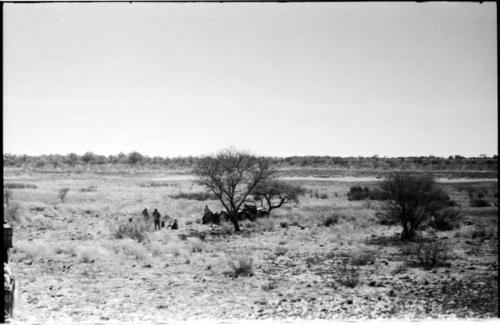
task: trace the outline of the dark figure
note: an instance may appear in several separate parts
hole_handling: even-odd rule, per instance
[[[212,212],[208,207],[209,206],[205,206],[204,213],[202,220],[202,224],[208,224],[212,223],[212,217],[213,213]]]
[[[172,231],[173,230],[177,230],[178,229],[178,225],[177,220],[176,218],[171,226]]]
[[[160,220],[161,216],[157,209],[155,208],[153,212],[154,224],[154,229],[157,230],[157,229],[160,230]]]
[[[163,219],[160,224],[160,228],[165,228],[165,222]]]
[[[144,218],[145,223],[148,224],[149,220],[149,215],[147,207],[146,206],[142,212],[142,214]]]

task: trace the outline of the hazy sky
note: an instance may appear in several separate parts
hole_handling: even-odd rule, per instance
[[[149,155],[173,156],[206,154],[231,146],[266,155],[327,155],[350,156],[464,155],[497,154],[497,80],[496,7],[494,3],[223,3],[121,3],[74,4],[4,4],[4,152],[33,154],[93,151],[100,154],[136,151]]]

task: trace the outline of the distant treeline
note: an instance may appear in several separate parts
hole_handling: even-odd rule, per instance
[[[368,169],[389,170],[393,169],[446,170],[472,170],[497,171],[497,155],[490,157],[483,155],[479,157],[465,157],[457,155],[445,158],[432,156],[408,157],[352,157],[316,156],[268,157],[278,168],[295,167],[323,167],[345,169]],[[76,167],[116,167],[120,166],[127,167],[167,168],[182,169],[192,168],[200,158],[191,156],[174,158],[154,156],[150,157],[137,152],[132,152],[127,154],[121,153],[117,155],[100,155],[88,152],[82,155],[72,153],[65,155],[56,154],[36,156],[3,154],[4,167],[11,167],[48,170],[53,169],[64,169]]]

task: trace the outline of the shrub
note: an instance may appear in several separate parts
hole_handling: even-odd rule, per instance
[[[267,281],[260,287],[265,291],[270,291],[277,288],[278,286],[276,282],[274,281]]]
[[[444,265],[446,260],[448,259],[449,248],[447,243],[437,238],[429,240],[418,239],[415,243],[413,243],[409,246],[408,255],[411,260],[410,262],[418,266],[422,266],[426,268],[430,268]]]
[[[212,200],[216,200],[218,199],[216,195],[211,193],[205,192],[199,192],[185,193],[181,192],[179,193],[174,195],[170,195],[171,198],[176,199],[181,199],[194,200],[201,201]]]
[[[8,183],[4,184],[4,187],[8,189],[25,189],[27,188],[32,189],[36,189],[37,187],[37,186],[32,184],[18,183]]]
[[[53,246],[41,241],[33,242],[16,241],[12,244],[14,245],[13,252],[20,254],[20,259],[29,259],[50,258],[54,258],[56,253]]]
[[[40,230],[47,229],[52,229],[53,227],[51,220],[47,219],[44,215],[40,214],[37,214],[31,218],[31,225],[35,226],[36,228]]]
[[[406,273],[408,270],[408,268],[404,263],[399,265],[392,270],[391,271],[391,275],[394,275]]]
[[[90,186],[89,186],[85,188],[80,188],[79,192],[93,192],[97,191],[97,186],[93,185],[92,185]]]
[[[22,223],[22,219],[19,212],[20,208],[19,204],[13,203],[12,203],[8,205],[4,205],[5,219],[7,222],[12,223]]]
[[[61,203],[64,203],[66,197],[70,189],[65,187],[66,188],[61,188],[58,192],[58,197],[61,201]]]
[[[399,223],[400,222],[396,216],[390,213],[378,212],[376,212],[375,216],[379,224],[384,225],[394,225]]]
[[[114,244],[114,248],[115,252],[121,252],[125,255],[133,257],[139,260],[147,260],[149,257],[149,252],[146,247],[139,243],[131,239],[122,239]]]
[[[285,221],[281,221],[280,223],[280,227],[283,228],[288,228],[288,223]]]
[[[432,222],[430,224],[433,228],[437,230],[444,231],[452,230],[460,226],[459,217],[460,219],[460,210],[455,208],[446,208],[436,212],[433,216]]]
[[[348,200],[352,201],[359,200],[363,200],[367,199],[374,200],[383,200],[384,196],[382,192],[378,189],[374,189],[372,190],[367,187],[362,188],[361,186],[351,186],[349,191],[347,194]]]
[[[375,251],[371,250],[365,250],[355,255],[351,260],[351,264],[355,266],[362,266],[372,264],[374,264],[376,259],[375,255]]]
[[[484,239],[493,238],[494,236],[494,232],[491,228],[487,228],[484,226],[480,226],[471,231],[471,235],[470,233],[472,239],[477,239],[475,238]]]
[[[279,246],[275,249],[274,253],[276,256],[280,256],[285,255],[288,251],[287,247]]]
[[[151,182],[145,182],[138,184],[138,186],[143,187],[165,187],[174,186],[174,184],[171,184],[167,182],[159,182],[153,181]]]
[[[338,271],[339,277],[339,283],[344,286],[351,288],[355,288],[360,282],[359,278],[360,276],[359,269],[356,267],[352,267],[347,265],[347,261],[344,260],[342,264],[342,265]]]
[[[477,198],[470,200],[470,206],[473,207],[486,207],[490,206],[489,202],[483,199]]]
[[[194,237],[195,238],[190,238],[189,241],[191,248],[191,252],[195,253],[196,252],[202,252],[204,248],[204,245],[202,241],[198,238]]]
[[[253,276],[253,261],[250,257],[246,256],[243,256],[236,258],[235,261],[231,260],[232,259],[228,260],[228,264],[230,268],[230,270],[225,274],[235,278],[239,276]]]
[[[273,219],[269,219],[265,218],[267,219],[259,219],[258,222],[260,224],[262,231],[274,231],[275,223]]]
[[[114,237],[118,239],[122,239],[127,238],[133,239],[139,242],[143,242],[147,237],[146,235],[145,226],[136,224],[128,223],[127,224],[123,224],[119,225],[117,229],[114,232]]]
[[[391,175],[385,180],[381,182],[380,187],[383,195],[386,200],[385,208],[391,219],[395,219],[399,220],[403,228],[400,239],[409,240],[413,239],[417,231],[433,214],[449,205],[449,198],[445,192],[440,188],[438,188],[433,177],[429,175],[420,176],[401,172],[396,172]]]
[[[75,249],[75,253],[78,258],[78,262],[79,261],[83,263],[92,263],[98,258],[104,255],[103,250],[100,248],[84,246],[77,246]]]
[[[323,222],[323,225],[327,227],[337,224],[339,221],[339,216],[335,214],[331,214],[331,215],[325,218]]]
[[[280,208],[284,205],[286,205],[293,202],[298,203],[299,201],[299,197],[305,193],[305,189],[299,186],[294,185],[281,181],[274,179],[270,180],[267,180],[260,183],[255,187],[252,193],[254,200],[262,202],[266,202],[267,208],[267,214],[270,215],[272,210]]]

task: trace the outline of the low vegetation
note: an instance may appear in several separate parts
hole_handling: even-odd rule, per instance
[[[175,194],[169,196],[173,199],[179,199],[194,200],[198,201],[217,200],[217,196],[211,193],[205,192],[193,192],[187,193],[182,192]]]
[[[495,315],[498,298],[495,279],[498,269],[497,207],[493,206],[478,208],[469,206],[471,198],[495,202],[496,183],[438,184],[431,178],[405,173],[372,182],[351,191],[350,183],[325,180],[281,181],[300,189],[296,201],[292,199],[273,210],[270,217],[239,221],[240,231],[236,233],[233,222],[222,221],[219,225],[201,223],[205,205],[213,211],[224,211],[223,201],[215,193],[188,177],[165,181],[151,181],[167,177],[162,174],[118,172],[111,177],[97,177],[95,172],[86,177],[85,171],[73,178],[64,173],[35,172],[19,180],[38,186],[30,190],[4,188],[4,212],[14,227],[14,248],[10,255],[16,275],[22,284],[18,314],[21,321],[43,323],[51,319],[63,318],[78,321],[130,320],[137,316],[134,310],[144,310],[143,316],[150,320],[198,317],[213,318],[266,318],[287,319],[291,317],[329,319],[336,317],[390,318],[427,317],[491,317]],[[178,220],[178,229],[164,228],[157,230],[147,225],[141,212],[145,207],[157,207],[167,227],[174,219]],[[247,191],[255,172],[259,172],[258,160],[250,160],[254,163],[236,188],[237,199],[245,194],[267,206],[264,197],[254,196],[257,192]],[[54,200],[57,188],[72,188],[63,205]],[[141,169],[146,165],[139,155],[129,161],[125,155],[126,164]],[[237,175],[221,172],[222,180],[228,185],[239,179]],[[375,200],[373,193],[386,189],[389,195],[382,200]],[[360,200],[352,199],[347,192],[369,194]],[[404,223],[415,232],[412,236],[404,236]],[[16,170],[4,172],[14,180],[19,176]],[[87,154],[85,161],[92,167],[94,157]],[[281,199],[275,196],[271,204],[278,205]],[[268,181],[279,179],[273,172]],[[389,187],[379,186],[388,181],[393,183]],[[231,186],[222,188],[230,194]],[[411,208],[403,212],[403,204]]]

